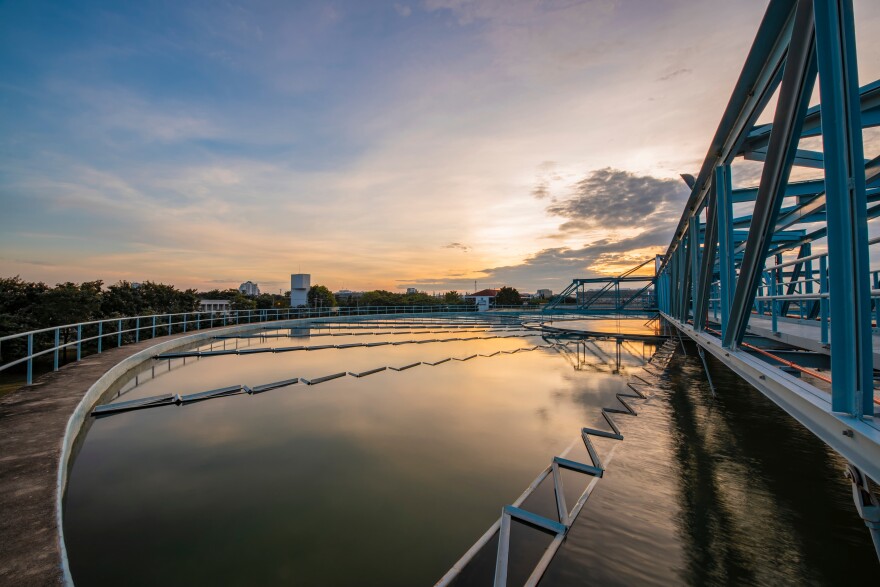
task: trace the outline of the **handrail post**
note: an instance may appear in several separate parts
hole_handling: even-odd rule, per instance
[[[31,385],[33,381],[33,367],[32,363],[33,359],[32,357],[33,353],[33,334],[28,334],[27,343],[28,350],[27,373],[27,385]]]
[[[778,289],[778,271],[773,271],[771,275],[772,283],[772,294],[770,302],[771,306],[771,330],[774,334],[778,332],[778,317],[776,296],[779,294]]]
[[[186,333],[187,331],[187,314],[185,311],[183,314],[183,332]]]
[[[60,333],[60,328],[55,328],[55,340],[54,357],[54,361],[53,370],[57,371],[59,367],[59,355]]]
[[[170,313],[168,316],[168,327],[167,325],[168,331],[168,335],[171,335],[172,333],[172,316]]]
[[[827,256],[820,257],[820,288],[819,286],[820,295],[823,295],[820,299],[821,344],[828,344],[828,301],[824,294],[828,294],[827,265]]]
[[[157,317],[153,314],[152,321],[152,334],[151,338],[155,338],[156,336],[156,329]]]
[[[103,321],[102,321],[98,323],[98,346],[97,344],[98,352],[99,355],[102,351],[102,341]],[[56,342],[56,347],[57,345],[57,340]]]
[[[122,345],[122,319],[118,319],[117,330],[117,347],[121,347]]]
[[[880,298],[874,298],[874,305],[876,325],[875,328],[880,328]],[[880,272],[875,271],[873,274],[873,279],[874,289],[880,289]]]
[[[80,323],[77,327],[77,361],[81,361],[81,348],[82,330],[82,326]]]

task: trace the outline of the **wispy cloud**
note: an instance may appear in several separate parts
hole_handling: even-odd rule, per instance
[[[443,246],[443,248],[448,249],[457,249],[462,251],[466,253],[470,251],[471,247],[462,243],[458,242],[453,242]]]

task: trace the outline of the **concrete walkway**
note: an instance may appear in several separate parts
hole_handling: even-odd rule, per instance
[[[0,398],[0,585],[57,585],[62,583],[62,575],[58,528],[55,507],[58,470],[63,438],[69,418],[86,392],[104,373],[124,359],[155,344],[194,334],[190,332],[141,341],[91,356],[38,378],[33,385],[20,388]]]

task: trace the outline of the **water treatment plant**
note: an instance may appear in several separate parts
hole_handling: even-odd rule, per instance
[[[698,174],[681,176],[689,194],[665,252],[639,256],[622,271],[564,277],[571,284],[541,307],[477,304],[309,306],[310,274],[291,274],[290,308],[152,313],[74,322],[0,336],[0,371],[23,384],[0,398],[0,584],[19,585],[547,585],[835,585],[844,580],[875,582],[880,562],[880,423],[880,258],[878,254],[880,82],[860,83],[851,0],[770,0]],[[733,180],[743,162],[761,163],[751,186]],[[445,248],[469,251],[456,241]]]

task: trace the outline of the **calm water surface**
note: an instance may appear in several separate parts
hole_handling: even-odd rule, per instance
[[[262,393],[128,412],[93,420],[73,465],[65,503],[65,531],[73,576],[78,585],[431,585],[444,573],[552,459],[576,438],[582,425],[599,425],[601,406],[609,406],[654,348],[637,342],[588,341],[512,354],[496,352],[550,345],[533,331],[486,324],[416,324],[378,320],[366,326],[266,332],[272,337],[213,340],[213,349],[307,346],[389,341],[396,345],[213,357],[155,362],[124,387],[118,401],[164,393],[190,393],[235,384],[255,385],[295,377],[313,378],[339,372],[479,356],[400,371],[387,370],[362,378],[346,377],[311,386],[299,384]],[[762,397],[731,375],[714,374],[729,399],[707,402],[700,371],[684,359],[673,364],[668,382],[628,426],[625,441],[542,584],[578,584],[588,580],[604,584],[665,583],[706,584],[779,582],[830,584],[839,567],[877,573],[868,536],[855,514],[834,456],[784,415],[762,416]],[[551,495],[537,492],[531,506],[545,510]],[[524,533],[539,555],[544,536]],[[846,565],[822,555],[846,553]],[[622,325],[645,333],[642,320]],[[591,324],[591,331],[619,324]],[[474,571],[472,585],[483,577]]]

